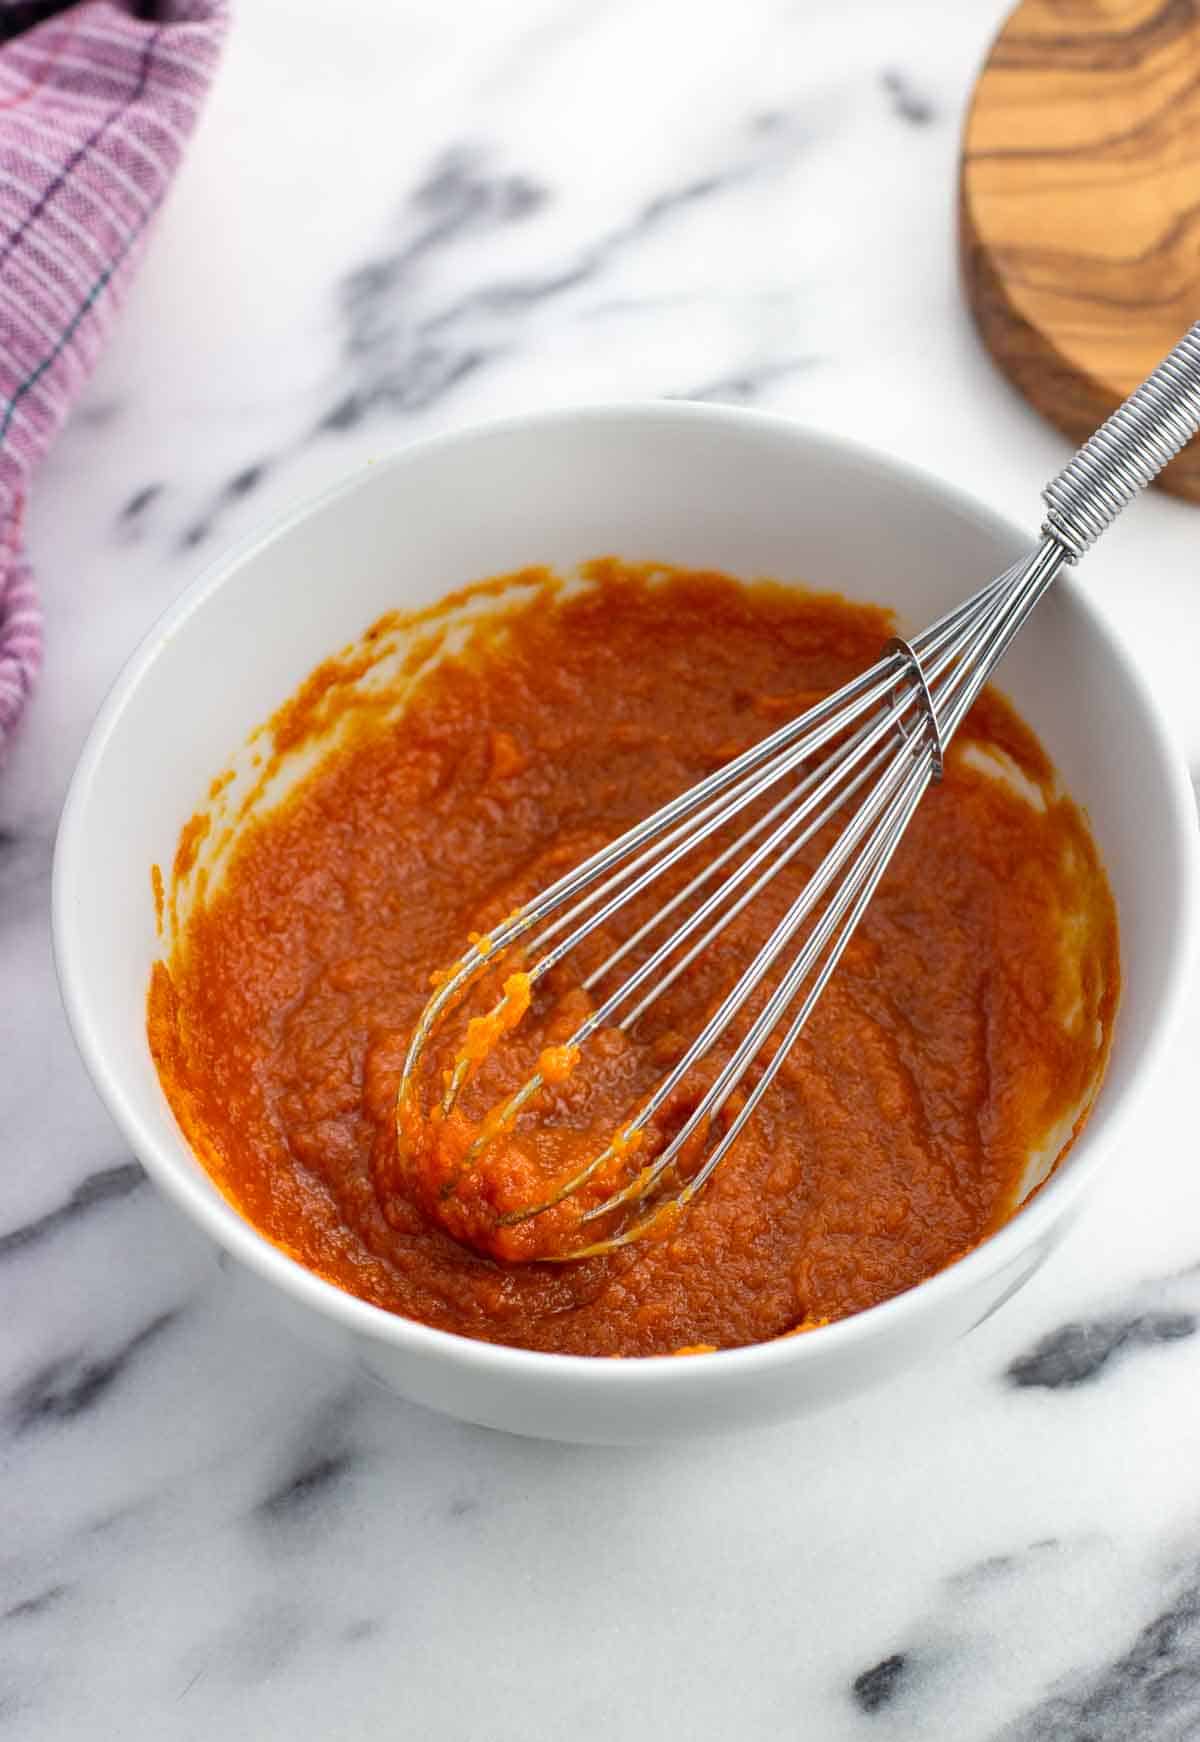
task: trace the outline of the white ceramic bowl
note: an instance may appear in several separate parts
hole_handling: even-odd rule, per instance
[[[179,831],[230,754],[315,665],[390,608],[420,606],[471,580],[541,562],[565,569],[600,553],[794,580],[893,605],[914,630],[1011,562],[1027,538],[969,499],[897,463],[769,416],[699,405],[664,403],[560,412],[508,421],[411,447],[360,475],[263,538],[218,561],[147,636],[102,708],[73,780],[59,832],[52,893],[55,948],[66,1007],[85,1061],[116,1122],[159,1186],[302,1320],[342,1342],[351,1361],[413,1400],[495,1428],[571,1440],[620,1442],[717,1430],[796,1414],[858,1390],[962,1335],[1013,1293],[1044,1260],[1103,1163],[1128,1141],[1130,1113],[1172,1026],[1196,929],[1196,822],[1189,784],[1146,686],[1087,601],[1086,581],[1060,580],[1004,663],[999,682],[1043,739],[1070,793],[1086,807],[1119,905],[1125,988],[1107,1078],[1086,1130],[1046,1188],[982,1247],[934,1278],[881,1306],[805,1336],[710,1356],[607,1361],[490,1347],[385,1313],[316,1278],[261,1238],[218,1193],[179,1132],[152,1065],[144,1029],[147,980],[157,948],[149,891],[150,863],[170,863]]]

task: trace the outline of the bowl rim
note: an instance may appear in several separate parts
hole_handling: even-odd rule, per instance
[[[828,1359],[986,1279],[1038,1245],[1112,1157],[1177,1027],[1200,937],[1200,841],[1193,790],[1182,758],[1154,692],[1105,619],[1070,571],[1055,581],[1121,665],[1146,715],[1152,747],[1164,769],[1173,842],[1184,863],[1179,882],[1177,939],[1160,1000],[1145,1023],[1142,1064],[1111,1115],[1104,1143],[1072,1165],[1055,1171],[1026,1205],[960,1259],[890,1299],[813,1331],[683,1359],[671,1354],[618,1358],[541,1351],[482,1341],[391,1312],[346,1291],[309,1270],[260,1233],[217,1189],[187,1176],[147,1129],[108,1054],[75,956],[72,891],[85,869],[82,851],[86,797],[121,715],[162,649],[182,631],[190,617],[278,539],[390,472],[455,446],[569,424],[615,422],[757,430],[803,447],[827,449],[859,471],[888,475],[946,510],[1011,542],[1029,538],[1010,520],[936,474],[881,450],[781,414],[694,401],[632,400],[540,409],[482,421],[403,444],[380,459],[370,458],[331,486],[216,554],[149,628],[114,680],[92,723],[68,787],[55,842],[51,895],[53,954],[63,1002],[78,1050],[105,1107],[158,1187],[224,1250],[281,1291],[367,1340],[500,1380],[568,1378],[599,1393],[632,1394],[648,1386],[692,1386],[700,1373],[716,1384],[741,1382],[756,1373]]]

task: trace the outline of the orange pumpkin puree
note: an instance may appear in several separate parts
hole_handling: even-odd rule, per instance
[[[411,683],[401,707],[352,699],[381,629],[316,673],[268,726],[276,762],[345,715],[337,741],[278,803],[241,821],[221,873],[188,904],[178,894],[211,830],[205,815],[182,832],[168,911],[179,916],[149,989],[148,1031],[159,1074],[182,1128],[223,1193],[266,1237],[331,1282],[387,1309],[463,1335],[541,1350],[597,1355],[687,1353],[769,1340],[853,1313],[907,1289],[968,1251],[1015,1209],[1032,1155],[1058,1156],[1083,1122],[1106,1058],[1119,985],[1116,912],[1083,815],[1059,790],[1043,749],[1005,701],[989,690],[971,713],[802,1037],[710,1185],[659,1239],[612,1254],[563,1264],[537,1261],[574,1230],[570,1207],[511,1227],[506,1212],[534,1202],[615,1136],[611,1177],[628,1179],[681,1124],[735,1042],[736,1032],[689,1076],[639,1145],[617,1134],[684,1048],[830,843],[826,833],[788,867],[630,1033],[601,1028],[576,1059],[564,1045],[592,1001],[578,981],[664,898],[653,888],[533,993],[510,955],[493,969],[513,1000],[496,1022],[474,998],[430,1059],[434,1076],[466,1053],[473,1079],[443,1131],[396,1138],[396,1089],[413,1024],[442,970],[560,872],[876,659],[891,626],[886,611],[768,583],[745,586],[717,574],[635,569],[609,560],[590,565],[581,589],[526,573],[521,601],[506,607],[502,582],[483,589],[499,602]],[[465,1136],[540,1063],[545,1090],[460,1178]],[[412,653],[408,674],[442,645],[434,628]]]

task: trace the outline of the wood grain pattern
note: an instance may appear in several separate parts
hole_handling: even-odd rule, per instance
[[[978,82],[965,130],[960,187],[960,249],[968,298],[984,341],[1002,369],[1036,408],[1078,443],[1087,437],[1200,315],[1200,0],[1023,0],[1001,30]],[[1194,441],[1163,474],[1162,484],[1179,495],[1200,502],[1200,443]]]

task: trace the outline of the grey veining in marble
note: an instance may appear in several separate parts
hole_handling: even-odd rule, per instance
[[[49,618],[45,680],[0,781],[0,1739],[321,1742],[622,1737],[1172,1742],[1200,1734],[1200,1189],[1192,1087],[1200,1032],[1197,1004],[1122,1159],[1049,1267],[1003,1311],[936,1365],[817,1420],[713,1445],[614,1451],[522,1443],[397,1403],[259,1314],[258,1295],[155,1193],[103,1114],[74,1054],[57,998],[49,946],[48,881],[54,830],[69,772],[100,697],[140,635],[212,555],[397,442],[492,415],[565,401],[662,394],[757,404],[894,449],[1027,521],[1064,445],[993,375],[956,290],[953,229],[955,143],[970,79],[1003,12],[999,0],[744,0],[743,4],[578,0],[354,0],[244,0],[223,75],[110,353],[40,479],[29,522]],[[1152,676],[1200,773],[1195,510],[1157,498],[1116,531],[1088,567],[1101,606]]]

